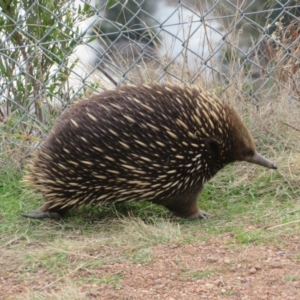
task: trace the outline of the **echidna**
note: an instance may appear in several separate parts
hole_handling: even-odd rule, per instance
[[[70,208],[87,204],[99,204],[138,200],[147,200],[164,206],[180,216],[192,219],[206,217],[206,213],[199,210],[197,203],[197,198],[204,184],[208,180],[227,164],[237,161],[245,161],[276,170],[276,165],[257,153],[252,137],[234,109],[200,87],[152,84],[150,85],[125,85],[113,90],[108,90],[73,105],[61,116],[52,130],[35,154],[25,179],[29,184],[42,192],[46,200],[45,204],[40,207],[38,211],[24,216],[32,218],[41,218],[62,216]]]

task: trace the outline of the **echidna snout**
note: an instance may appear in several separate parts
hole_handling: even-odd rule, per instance
[[[25,178],[27,183],[43,194],[46,201],[37,213],[24,215],[33,218],[52,217],[64,214],[69,209],[86,204],[97,204],[145,200],[162,205],[179,216],[192,219],[205,217],[208,215],[199,209],[197,199],[205,183],[227,164],[237,161],[246,161],[275,169],[276,165],[256,153],[255,144],[248,130],[234,109],[227,104],[200,87],[153,84],[149,85],[126,85],[113,90],[108,90],[72,105],[58,120],[53,129],[35,153]]]
[[[277,165],[272,162],[264,157],[258,153],[256,153],[251,157],[244,159],[250,163],[252,163],[260,165],[267,168],[273,169],[277,169]]]

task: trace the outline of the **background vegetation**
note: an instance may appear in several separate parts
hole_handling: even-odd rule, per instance
[[[279,9],[276,16],[270,10],[259,14],[260,20],[240,14],[226,19],[224,31],[231,37],[221,54],[218,80],[204,82],[200,75],[192,80],[196,84],[204,84],[219,96],[236,107],[254,136],[259,152],[278,164],[278,171],[266,170],[254,165],[238,164],[228,166],[207,184],[199,200],[200,207],[211,214],[210,219],[191,222],[175,218],[163,208],[143,202],[100,208],[85,207],[72,211],[66,219],[59,221],[32,221],[20,217],[21,212],[35,210],[44,199],[22,184],[21,180],[25,165],[33,150],[49,130],[66,105],[62,100],[71,97],[75,100],[88,91],[83,89],[75,97],[67,83],[76,61],[68,61],[77,45],[96,40],[76,29],[77,20],[82,21],[94,11],[92,6],[86,5],[72,8],[63,1],[36,0],[37,6],[26,0],[0,1],[0,100],[0,277],[7,278],[17,273],[17,281],[28,287],[26,297],[30,299],[71,299],[80,298],[79,287],[85,284],[108,285],[117,290],[122,288],[122,274],[109,274],[98,277],[81,275],[80,270],[98,270],[100,266],[131,262],[142,265],[152,261],[151,249],[158,245],[178,244],[180,248],[187,244],[204,243],[215,237],[219,238],[230,233],[229,241],[241,248],[262,244],[282,245],[283,237],[299,235],[300,193],[299,83],[299,37],[298,10],[290,3],[285,15]],[[247,48],[242,46],[250,26],[253,31],[253,39]],[[246,7],[250,1],[244,1],[245,9],[249,14],[262,5],[264,1],[257,1],[255,6]],[[115,1],[108,1],[105,9],[111,14],[117,7]],[[172,69],[176,74],[184,72],[186,81],[190,79],[181,66],[175,64]],[[232,1],[231,12],[237,11],[238,2]],[[272,26],[264,31],[266,17]],[[195,277],[208,276],[208,273],[193,273]],[[39,283],[39,277],[48,277],[48,282]],[[96,90],[100,82],[95,81],[90,90]],[[38,290],[31,290],[32,284],[41,286]],[[217,6],[216,15],[225,7]],[[274,3],[270,1],[268,8],[273,8]],[[124,15],[117,22],[125,22]],[[61,105],[53,105],[55,98]]]

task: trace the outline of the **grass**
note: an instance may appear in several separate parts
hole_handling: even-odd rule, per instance
[[[287,282],[293,282],[298,280],[299,278],[299,276],[295,275],[289,275],[291,276],[286,276],[285,279]]]
[[[208,269],[203,270],[205,271],[199,270],[184,270],[182,274],[182,277],[187,278],[200,279],[210,277],[213,273],[217,273],[214,271],[212,271]]]

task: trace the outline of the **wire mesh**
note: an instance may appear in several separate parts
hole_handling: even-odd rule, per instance
[[[40,140],[49,130],[62,111],[72,102],[104,89],[128,83],[171,82],[175,84],[179,82],[199,84],[215,88],[218,93],[226,91],[229,87],[233,87],[250,102],[257,106],[262,98],[272,100],[279,93],[285,93],[287,101],[299,101],[299,82],[298,78],[299,60],[299,9],[297,1],[237,1],[213,0],[209,1],[191,0],[182,1],[122,0],[76,0],[71,1],[53,0],[14,0],[0,2],[0,131],[3,137],[0,142],[24,140]]]

